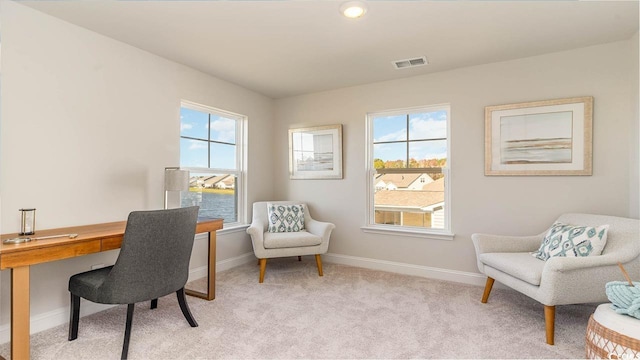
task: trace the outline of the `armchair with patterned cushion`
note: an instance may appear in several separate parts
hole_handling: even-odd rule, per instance
[[[486,303],[495,280],[538,301],[544,305],[546,329],[546,343],[554,345],[555,305],[609,302],[604,288],[607,282],[621,280],[622,274],[617,264],[621,263],[630,274],[640,274],[640,221],[636,219],[599,215],[570,213],[561,215],[549,230],[533,236],[509,236],[473,234],[472,239],[477,255],[477,264],[480,271],[488,277],[481,302]]]
[[[321,255],[327,252],[331,233],[335,226],[331,223],[314,220],[311,216],[306,203],[297,201],[272,201],[270,202],[257,202],[253,204],[252,225],[246,230],[252,239],[252,243],[255,255],[259,259],[260,269],[259,282],[263,283],[268,258],[290,257],[294,256],[315,255],[319,276],[323,276]]]

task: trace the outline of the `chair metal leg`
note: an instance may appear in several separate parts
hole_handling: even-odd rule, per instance
[[[483,295],[481,301],[483,303],[487,303],[488,298],[495,280],[493,278],[489,277],[487,277],[486,283]]]
[[[265,272],[266,268],[267,259],[265,258],[263,259],[259,259],[260,268],[259,283],[263,283],[264,279]]]
[[[318,271],[319,276],[323,276],[323,272],[322,265],[321,255],[320,254],[316,254],[315,257],[317,265]]]
[[[549,306],[545,305],[544,308],[545,319],[546,329],[546,341],[548,345],[554,345],[554,339],[555,317],[555,306]]]
[[[129,346],[133,315],[135,307],[135,304],[128,304],[127,311],[126,324],[124,338],[121,359],[127,359]]]
[[[158,299],[152,299],[151,302],[150,309],[156,309],[158,304]]]
[[[80,297],[71,293],[71,299],[70,304],[71,308],[70,310],[69,333],[68,340],[71,341],[77,339],[78,333],[79,318],[80,304]]]
[[[197,327],[198,325],[196,321],[191,313],[187,303],[186,300],[184,288],[182,288],[175,292],[182,312],[191,327]]]

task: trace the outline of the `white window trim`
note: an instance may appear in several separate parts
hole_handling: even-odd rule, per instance
[[[436,240],[453,240],[455,235],[452,230],[451,221],[451,155],[450,126],[451,128],[450,103],[432,105],[406,108],[384,111],[367,113],[365,120],[366,122],[365,142],[367,146],[365,150],[365,167],[367,175],[366,194],[366,213],[365,226],[360,227],[364,233],[390,234],[402,236],[417,237]],[[404,226],[392,226],[375,223],[374,192],[375,183],[372,180],[376,172],[373,166],[373,117],[401,115],[417,112],[428,112],[438,110],[442,110],[446,106],[447,116],[447,166],[442,168],[445,181],[445,229],[434,229]]]
[[[455,234],[448,231],[441,231],[430,229],[425,230],[420,228],[410,227],[405,226],[403,227],[383,225],[375,224],[377,225],[362,226],[361,230],[366,233],[371,233],[387,235],[393,235],[423,238],[433,240],[445,240],[449,241],[454,239]]]
[[[188,108],[192,110],[219,115],[233,119],[237,121],[236,136],[236,169],[203,168],[191,167],[179,167],[192,172],[215,173],[226,173],[236,175],[236,188],[242,190],[237,195],[237,217],[236,222],[223,224],[223,229],[233,229],[247,225],[247,208],[246,204],[247,184],[246,178],[247,150],[247,146],[248,134],[246,133],[248,128],[247,124],[248,120],[247,116],[199,104],[185,100],[181,100],[180,107]]]

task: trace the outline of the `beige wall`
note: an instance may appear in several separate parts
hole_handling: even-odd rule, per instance
[[[632,62],[630,77],[632,84],[630,92],[633,118],[632,127],[630,134],[630,158],[629,165],[631,178],[630,183],[630,207],[629,212],[631,216],[636,218],[640,217],[640,188],[639,184],[640,180],[640,149],[639,145],[640,137],[640,97],[639,86],[640,76],[639,47],[639,32],[631,40],[631,49],[632,53],[630,58]]]
[[[277,101],[64,22],[12,2],[0,1],[2,44],[2,100],[0,128],[0,228],[2,232],[18,231],[18,207],[36,206],[39,228],[118,220],[134,209],[149,209],[162,207],[162,168],[178,164],[179,100],[185,99],[245,115],[249,117],[249,165],[248,202],[273,199],[299,199],[309,201],[315,217],[337,223],[329,252],[334,254],[413,264],[455,271],[477,272],[469,234],[477,231],[524,235],[541,231],[562,211],[579,211],[638,216],[638,73],[637,34],[635,40],[422,76],[307,95]],[[363,233],[359,228],[365,223],[364,125],[366,112],[439,103],[451,103],[452,216],[455,240],[443,241]],[[516,102],[586,95],[595,96],[594,133],[594,175],[589,177],[484,177],[483,172],[484,106]],[[287,128],[343,123],[344,180],[288,180]],[[66,320],[68,277],[94,264],[114,262],[115,252],[35,266],[32,270],[32,317],[51,316]],[[218,262],[252,252],[248,237],[243,231],[218,235]],[[0,328],[6,335],[8,317],[9,273],[2,273]],[[198,244],[194,266],[204,264],[203,243]]]
[[[336,223],[329,253],[465,272],[477,272],[475,257],[470,235],[475,232],[510,234],[534,234],[544,231],[560,213],[574,211],[637,217],[637,200],[630,200],[631,190],[638,188],[637,164],[630,168],[630,161],[637,161],[638,146],[637,137],[637,76],[638,56],[635,41],[626,41],[534,57],[461,69],[429,75],[347,88],[284,99],[276,101],[275,164],[278,199],[306,199],[319,218]],[[449,241],[364,233],[359,227],[365,224],[366,210],[365,137],[365,115],[369,112],[442,103],[451,103],[451,147],[452,229],[456,235],[454,241]],[[578,96],[594,96],[593,177],[484,177],[484,106]],[[289,180],[287,174],[287,128],[343,123],[344,180]]]
[[[263,149],[271,147],[272,100],[266,97],[46,15],[16,3],[3,1],[1,5],[2,59],[2,99],[0,133],[0,163],[1,227],[3,233],[19,231],[19,207],[37,207],[36,229],[121,220],[132,210],[161,208],[163,204],[163,168],[179,164],[179,108],[181,98],[249,116],[249,159],[252,173],[260,174],[249,181],[249,201],[272,193],[272,170],[266,162]],[[32,267],[32,317],[68,307],[67,281],[71,274],[88,270],[91,264],[111,264],[118,254],[114,252],[90,256]],[[242,228],[238,233],[218,235],[218,261],[228,259],[251,252],[251,247]],[[2,271],[2,325],[8,322],[9,271]],[[193,268],[206,263],[206,251],[201,242],[194,252]]]

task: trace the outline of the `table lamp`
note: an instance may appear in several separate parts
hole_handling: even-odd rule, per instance
[[[165,192],[164,201],[164,209],[168,209],[168,195],[170,191],[189,191],[189,171],[185,170],[182,170],[178,167],[165,167],[165,181],[164,188]]]

